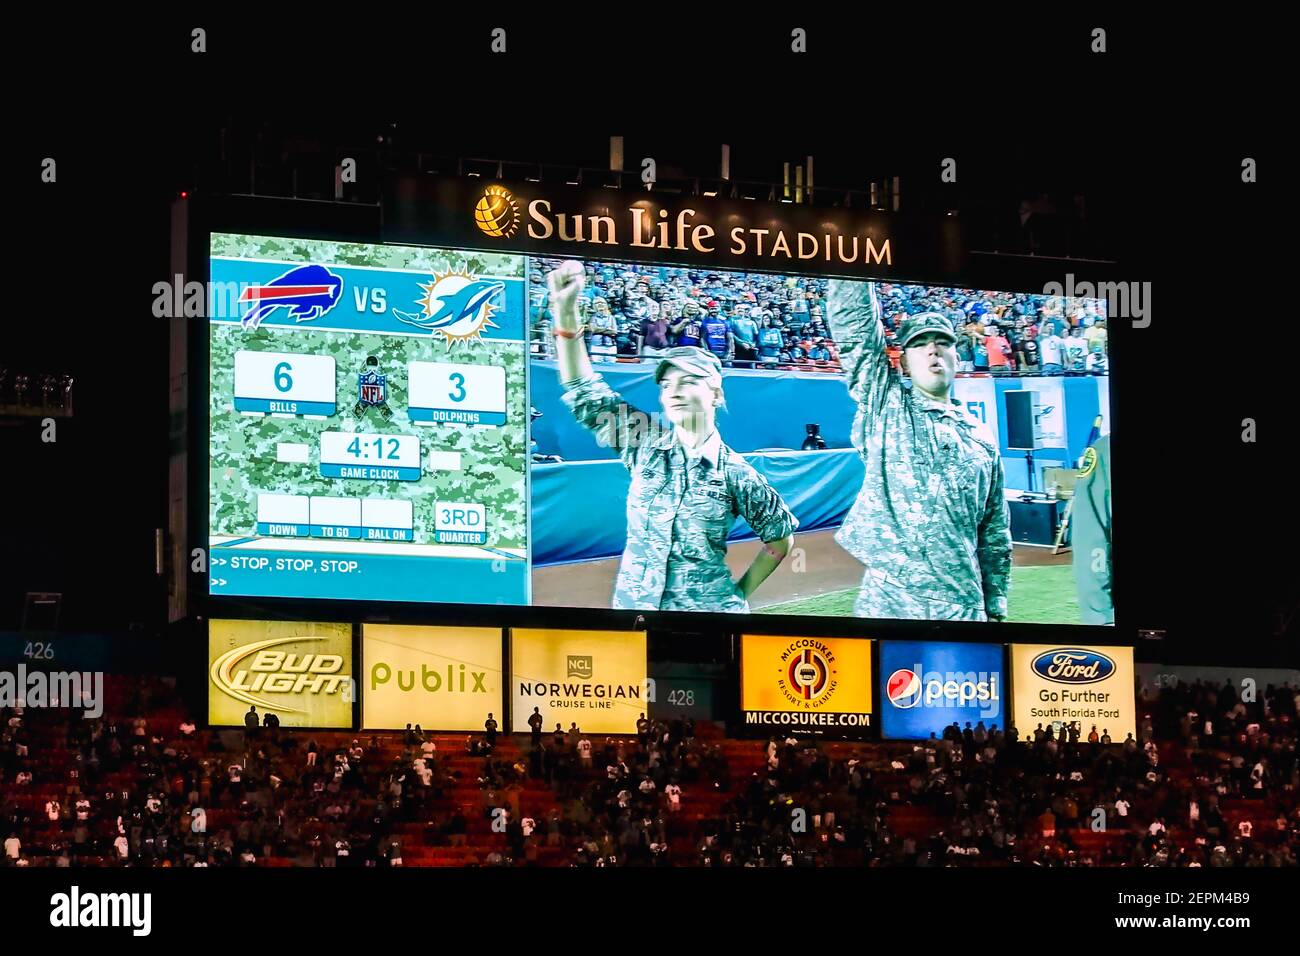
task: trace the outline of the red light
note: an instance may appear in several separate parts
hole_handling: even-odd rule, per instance
[[[185,199],[189,198],[188,197],[188,192],[186,191],[181,191],[180,196],[180,198]]]

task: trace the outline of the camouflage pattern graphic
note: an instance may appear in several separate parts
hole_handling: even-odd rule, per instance
[[[627,542],[620,564],[612,606],[617,609],[749,612],[748,603],[738,590],[725,561],[727,539],[737,516],[743,517],[763,541],[780,540],[793,532],[799,523],[774,489],[744,459],[721,442],[715,461],[703,456],[691,463],[672,431],[650,430],[647,441],[632,440],[624,433],[628,419],[649,420],[648,414],[630,409],[597,373],[566,386],[564,400],[580,423],[596,432],[599,440],[618,450],[632,477],[627,506]]]
[[[835,540],[867,566],[854,613],[862,617],[962,620],[1005,618],[1012,547],[1002,467],[996,444],[979,423],[957,404],[939,404],[904,386],[903,377],[888,361],[874,283],[830,280],[828,300],[828,319],[852,396],[858,405],[851,436],[866,465],[865,481]]]
[[[506,424],[498,427],[453,424],[417,425],[408,420],[408,362],[449,360],[448,346],[429,337],[265,326],[249,332],[232,323],[210,324],[210,518],[212,535],[249,535],[256,529],[258,492],[365,498],[411,499],[416,543],[434,543],[436,501],[482,503],[487,513],[487,547],[526,548],[526,351],[522,342],[484,340],[458,347],[452,360],[462,364],[496,365],[506,369]],[[234,410],[234,355],[238,350],[289,351],[335,358],[338,411],[327,420],[244,415]],[[426,248],[348,244],[309,240],[213,235],[211,253],[215,255],[437,271],[462,268],[481,275],[524,276],[522,255],[473,254]],[[417,435],[420,440],[422,478],[418,481],[377,481],[324,478],[320,473],[320,434],[329,431]],[[375,370],[386,377],[386,403],[393,413],[387,421],[378,414],[354,417],[359,375],[368,356],[377,357]],[[461,471],[428,471],[429,451],[460,452]],[[278,462],[278,443],[305,443],[311,451],[306,463]]]

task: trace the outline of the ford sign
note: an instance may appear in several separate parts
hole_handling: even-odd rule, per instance
[[[1072,684],[1086,684],[1100,682],[1110,677],[1117,668],[1112,659],[1095,651],[1072,648],[1052,649],[1037,656],[1032,663],[1032,670],[1041,677],[1054,682]]]

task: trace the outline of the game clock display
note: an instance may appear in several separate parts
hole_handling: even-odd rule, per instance
[[[210,320],[210,533],[212,594],[311,598],[525,604],[529,601],[527,519],[527,395],[525,264],[521,256],[220,234],[209,237],[212,286],[236,290],[240,308]]]

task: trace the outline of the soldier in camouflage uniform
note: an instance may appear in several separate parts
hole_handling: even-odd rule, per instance
[[[672,427],[665,430],[654,427],[652,417],[626,404],[590,366],[574,301],[582,285],[582,267],[567,261],[548,276],[555,322],[556,349],[565,401],[579,422],[595,432],[599,441],[617,450],[631,475],[627,512],[627,542],[620,564],[612,606],[619,609],[748,612],[748,598],[788,554],[797,521],[770,484],[721,440],[716,428],[716,408],[722,404],[722,374],[719,359],[699,347],[667,349],[658,363],[654,379],[660,385],[663,410]],[[739,583],[733,580],[725,561],[728,536],[737,517],[744,517],[764,545]]]
[[[827,315],[852,397],[859,404],[851,436],[867,467],[863,487],[835,539],[867,567],[854,611],[860,617],[977,621],[1005,619],[1011,555],[1008,508],[1003,493],[1004,477],[997,445],[981,424],[948,396],[955,370],[955,334],[950,320],[936,312],[907,317],[897,335],[903,371],[912,379],[910,389],[888,360],[874,283],[830,280]]]
[[[1080,606],[1084,623],[1114,625],[1114,610],[1111,595],[1112,587],[1111,564],[1111,491],[1109,453],[1109,436],[1102,436],[1086,451],[1078,480],[1075,485],[1072,509],[1072,560]]]

